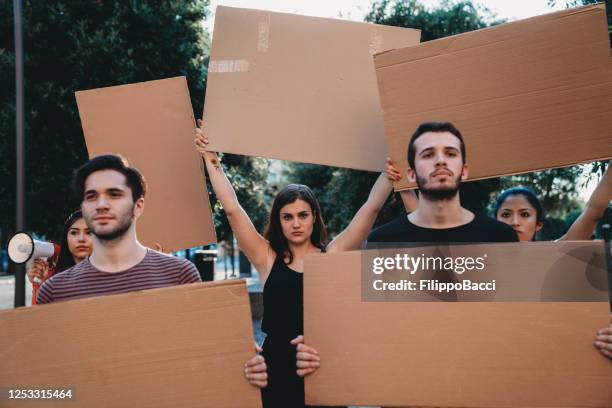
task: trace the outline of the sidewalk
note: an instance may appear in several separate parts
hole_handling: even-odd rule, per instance
[[[0,276],[0,310],[6,309],[10,309],[14,308],[14,294],[15,280],[13,275],[9,275],[7,276]],[[31,305],[32,290],[32,286],[30,282],[26,279],[26,306]]]

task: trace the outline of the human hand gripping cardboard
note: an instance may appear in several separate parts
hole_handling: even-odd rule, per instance
[[[596,340],[594,344],[596,348],[598,348],[601,353],[611,359],[612,359],[612,314],[610,315],[611,321],[611,326],[598,330]]]
[[[305,344],[304,343],[303,335],[300,335],[290,341],[292,345],[297,346],[296,360],[297,372],[297,376],[304,377],[316,371],[320,366],[320,359],[317,350]]]
[[[267,385],[267,368],[264,357],[259,354],[257,354],[246,362],[244,371],[245,377],[249,382],[252,385],[259,388],[265,388]],[[256,353],[260,353],[264,350],[256,343],[254,343]]]
[[[214,168],[219,166],[219,159],[216,153],[207,150],[208,148],[209,140],[208,135],[205,130],[205,122],[199,118],[197,121],[197,126],[195,130],[195,137],[194,141],[196,149],[200,154],[207,164],[212,164]]]

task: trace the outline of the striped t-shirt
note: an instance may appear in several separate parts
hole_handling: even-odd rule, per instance
[[[201,281],[200,276],[193,263],[185,259],[177,258],[147,248],[147,253],[141,262],[126,270],[118,272],[104,272],[97,269],[90,263],[89,258],[49,279],[40,287],[37,298],[37,303],[41,304],[90,297],[123,293],[192,283]]]

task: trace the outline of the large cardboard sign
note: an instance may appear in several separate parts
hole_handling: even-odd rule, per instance
[[[304,341],[317,349],[321,358],[321,367],[306,379],[306,401],[311,405],[328,405],[509,408],[514,407],[612,407],[612,363],[593,346],[597,329],[609,325],[609,303],[605,301],[573,301],[570,282],[574,282],[579,293],[589,286],[598,287],[594,292],[607,289],[603,242],[570,242],[566,243],[517,243],[487,245],[484,274],[493,278],[503,273],[518,277],[514,287],[524,280],[526,294],[542,293],[541,301],[497,302],[472,295],[445,303],[421,290],[411,301],[380,300],[364,301],[362,287],[362,261],[367,258],[359,251],[306,257],[304,277]],[[417,257],[430,255],[430,246],[400,250]],[[458,260],[470,246],[450,246],[451,256]],[[566,296],[567,301],[554,300],[553,294]]]
[[[90,157],[106,154],[120,154],[141,171],[149,184],[145,200],[145,212],[138,222],[138,238],[147,246],[154,247],[155,242],[161,243],[165,251],[172,251],[214,243],[216,239],[210,204],[203,171],[203,164],[193,145],[195,122],[185,77],[177,77],[168,79],[75,92],[88,151]]]
[[[214,32],[204,111],[211,140],[210,149],[216,151],[375,171],[384,169],[387,154],[372,55],[385,50],[418,44],[420,37],[418,30],[323,18],[218,6],[216,11]]]
[[[412,47],[390,51],[374,56],[389,152],[403,175],[408,165],[406,155],[409,139],[420,123],[428,121],[451,121],[463,133],[467,147],[467,161],[470,166],[469,179],[474,180],[546,169],[612,157],[611,133],[612,65],[605,7],[599,5],[563,11],[440,39]],[[412,187],[405,177],[395,188],[399,190]]]
[[[8,389],[54,389],[71,390],[72,398],[36,400],[0,400],[0,406],[39,407],[192,407],[196,406],[238,408],[261,407],[259,390],[250,385],[243,375],[244,363],[254,355],[249,301],[245,281],[228,281],[219,283],[195,284],[116,295],[84,299],[0,312],[0,324],[3,334],[0,338],[0,387],[5,395]]]

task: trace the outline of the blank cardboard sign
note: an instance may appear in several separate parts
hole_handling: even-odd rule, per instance
[[[200,156],[196,152],[193,145],[195,122],[185,77],[177,77],[168,79],[75,92],[87,147],[90,158],[105,154],[120,154],[141,171],[148,184],[144,214],[138,221],[138,236],[145,245],[153,247],[155,242],[161,243],[165,251],[172,251],[214,243],[216,239],[211,209]]]
[[[17,389],[71,389],[73,400],[16,401],[12,404],[2,395],[0,406],[37,407],[186,407],[248,408],[261,406],[259,390],[249,384],[243,375],[244,363],[254,356],[249,299],[244,281],[211,282],[70,301],[0,312],[0,322],[4,335],[0,337],[0,388],[5,394],[6,387]]]
[[[214,34],[207,86],[204,112],[211,141],[210,150],[239,154],[375,171],[383,170],[387,154],[372,55],[380,51],[418,44],[421,32],[417,30],[334,19],[309,17],[297,15],[218,6],[216,10]]]
[[[603,4],[563,11],[440,39],[412,47],[385,52],[375,56],[376,71],[390,157],[404,175],[407,167],[406,152],[410,137],[420,123],[428,121],[450,121],[461,131],[465,139],[470,170],[469,179],[474,180],[559,167],[612,157],[612,65],[605,9]],[[405,178],[395,186],[398,191],[412,186]]]
[[[505,273],[518,275],[514,287],[524,279],[528,298],[535,288],[528,286],[536,282],[538,292],[542,289],[542,301],[491,302],[474,301],[472,293],[462,302],[422,301],[424,291],[415,292],[415,301],[385,301],[362,301],[362,251],[314,255],[306,257],[304,276],[304,341],[318,350],[321,367],[305,379],[306,402],[313,405],[352,405],[367,406],[504,408],[519,407],[539,408],[548,407],[612,407],[612,362],[593,346],[597,329],[610,325],[608,301],[543,301],[552,298],[552,292],[567,291],[557,280],[575,280],[573,272],[584,280],[592,277],[595,267],[605,277],[603,244],[599,242],[548,243],[487,244],[485,268],[481,273],[496,276]],[[470,246],[448,246],[455,260]],[[431,247],[408,249],[415,258],[430,252]],[[526,278],[530,272],[538,276]]]

